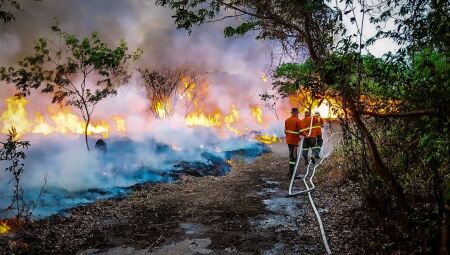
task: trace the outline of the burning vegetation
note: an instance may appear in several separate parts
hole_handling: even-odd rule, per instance
[[[0,235],[4,234],[8,234],[10,230],[11,229],[6,221],[1,221],[0,219]]]
[[[228,112],[224,112],[218,107],[213,111],[204,99],[208,97],[208,86],[206,80],[199,85],[181,76],[177,84],[178,88],[174,89],[176,95],[170,96],[171,100],[154,92],[147,94],[151,111],[157,119],[168,119],[180,107],[185,107],[184,124],[188,127],[203,127],[227,130],[237,135],[243,135],[253,130],[247,123],[254,122],[260,129],[264,130],[268,125],[268,121],[273,121],[263,110],[260,106],[252,104],[245,110],[251,118],[250,121],[243,116],[235,104],[231,104]],[[28,133],[33,134],[49,135],[54,133],[63,134],[85,134],[84,121],[69,107],[61,105],[50,105],[46,111],[30,111],[27,106],[30,102],[24,97],[11,96],[5,99],[5,108],[0,117],[1,122],[0,131],[6,135],[12,126],[16,128],[18,137]],[[90,122],[87,131],[87,135],[99,135],[105,139],[112,133],[118,135],[123,135],[127,133],[128,127],[125,116],[113,115],[106,118]],[[337,118],[337,114],[325,99],[315,110],[319,111],[324,118],[333,119]],[[272,143],[278,141],[277,134],[257,136],[256,139],[264,143]],[[293,96],[288,99],[294,107],[299,99]]]
[[[259,142],[266,144],[272,144],[277,142],[281,142],[281,139],[279,138],[274,134],[272,135],[257,135],[256,138]]]
[[[49,135],[54,133],[65,134],[85,134],[84,121],[68,107],[52,105],[48,107],[48,112],[34,112],[34,116],[27,111],[26,107],[28,103],[27,98],[12,96],[5,100],[6,108],[0,116],[1,124],[1,132],[7,134],[12,127],[16,128],[18,138],[28,133],[33,134]],[[107,137],[112,130],[119,133],[126,132],[125,119],[119,116],[112,116],[110,120],[103,120],[89,124],[87,131],[87,135],[98,134],[105,138]]]

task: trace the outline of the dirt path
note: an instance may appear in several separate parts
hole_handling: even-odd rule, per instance
[[[72,209],[70,217],[66,218],[55,216],[36,223],[26,231],[27,235],[23,237],[21,247],[28,247],[25,253],[66,253],[91,254],[105,252],[105,254],[183,254],[228,254],[232,253],[245,254],[278,254],[282,251],[295,252],[297,248],[289,237],[297,235],[301,227],[293,218],[302,218],[305,205],[295,198],[286,198],[287,179],[286,172],[286,159],[278,153],[267,153],[251,164],[235,162],[231,174],[221,177],[206,177],[202,178],[186,177],[176,183],[141,186],[138,190],[125,199],[101,201],[91,205]],[[306,238],[311,250],[319,250],[320,242],[317,246],[312,238]]]
[[[26,254],[226,254],[325,254],[316,220],[306,196],[288,197],[286,191],[288,186],[287,159],[282,153],[284,145],[280,144],[273,147],[273,152],[265,154],[250,164],[234,162],[233,169],[229,175],[221,177],[185,177],[176,183],[152,185],[144,185],[125,199],[101,201],[91,205],[72,209],[70,217],[64,218],[56,216],[35,223],[26,230],[26,234],[15,240],[8,240],[9,251],[19,250]],[[332,203],[337,201],[351,210],[352,205],[335,194],[336,186],[328,182],[322,188],[319,181],[319,190],[313,194],[318,198],[317,205],[321,212],[332,249],[337,250],[336,254],[362,254],[350,245],[344,249],[338,239],[346,237],[344,231],[351,232],[353,226],[345,224],[347,210],[330,207]],[[324,166],[324,171],[329,171],[329,167]]]

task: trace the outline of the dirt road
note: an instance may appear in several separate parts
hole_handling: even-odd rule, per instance
[[[14,250],[28,254],[192,254],[325,254],[316,220],[306,196],[294,197],[287,197],[288,178],[287,173],[287,159],[284,155],[284,144],[273,145],[273,152],[265,154],[250,164],[237,161],[233,163],[233,168],[229,175],[221,177],[185,177],[175,183],[141,186],[127,198],[103,201],[87,206],[72,209],[70,217],[64,218],[57,215],[35,223],[16,239],[8,241],[9,248],[5,252]],[[324,184],[320,181],[326,173],[333,173],[329,166],[325,165],[319,174],[318,190],[314,193],[320,213],[322,214],[331,248],[337,254],[362,254],[363,248],[352,247],[352,243],[358,243],[352,236],[352,225],[346,223],[348,210],[355,210],[345,197],[345,185],[338,185],[329,181]],[[341,204],[341,208],[331,208],[336,203]],[[335,194],[338,186],[344,188],[339,188],[342,194]],[[342,246],[342,241],[346,242],[346,246]],[[351,200],[358,205],[358,200]]]

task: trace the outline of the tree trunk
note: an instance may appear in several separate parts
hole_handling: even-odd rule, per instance
[[[85,140],[88,152],[89,151],[90,151],[88,140],[88,128],[90,123],[90,119],[88,118],[85,124]]]
[[[367,141],[368,145],[375,167],[375,171],[383,180],[392,194],[396,197],[400,208],[402,212],[402,225],[408,229],[411,227],[410,222],[409,213],[410,215],[410,208],[408,204],[402,188],[399,183],[396,182],[393,175],[389,169],[385,165],[378,150],[377,146],[372,136],[367,128],[363,122],[359,114],[354,114],[352,117],[355,122],[362,133],[363,137]]]
[[[450,207],[447,203],[444,208],[444,210],[440,224],[440,254],[442,255],[446,255],[450,254],[450,250],[449,243],[450,243],[449,236],[449,231],[448,215],[450,211]]]
[[[308,51],[313,62],[316,64],[321,62],[321,60],[317,53],[316,49],[313,44],[312,39],[312,37],[310,31],[310,25],[309,23],[310,19],[308,14],[306,14],[304,15],[305,19],[305,40]]]
[[[19,222],[21,213],[20,214],[19,197],[19,184],[20,178],[17,172],[16,171],[16,167],[13,167],[13,171],[15,179],[15,188],[14,197],[16,204],[17,215],[16,216],[17,222]]]

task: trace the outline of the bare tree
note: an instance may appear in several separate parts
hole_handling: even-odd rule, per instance
[[[185,117],[196,107],[197,107],[199,103],[204,97],[207,92],[207,83],[206,74],[188,69],[183,69],[183,74],[181,79],[183,86],[180,91],[180,98],[184,101],[185,113]]]
[[[277,110],[277,104],[280,99],[280,97],[279,95],[275,93],[271,94],[267,91],[262,94],[260,94],[261,99],[263,102],[264,107],[266,108],[274,114],[277,119],[278,123],[280,121],[279,118]]]
[[[173,115],[179,89],[182,85],[181,78],[182,73],[180,69],[172,69],[168,67],[161,67],[153,70],[145,69],[138,69],[143,79],[143,85],[146,92],[146,96],[150,103],[149,111],[157,118],[163,119]]]
[[[185,116],[197,105],[201,96],[206,91],[206,79],[205,75],[185,67],[170,68],[168,67],[161,67],[154,69],[139,69],[143,80],[143,85],[145,89],[147,98],[150,103],[149,111],[157,118],[163,119],[172,116],[179,100],[184,100]]]

